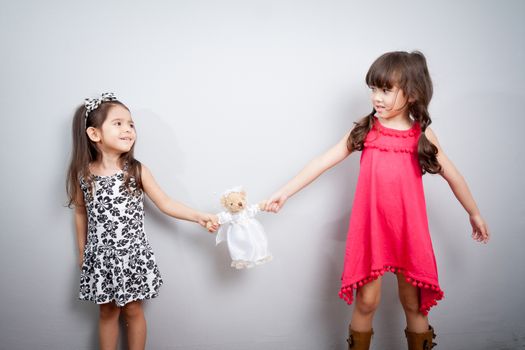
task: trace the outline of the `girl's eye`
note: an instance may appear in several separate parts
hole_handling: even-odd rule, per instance
[[[114,123],[116,124],[114,125],[120,126],[121,124],[122,123],[118,121]]]
[[[130,127],[133,128],[134,128],[134,124],[130,124]]]

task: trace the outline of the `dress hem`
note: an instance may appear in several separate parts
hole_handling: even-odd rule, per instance
[[[345,301],[350,305],[353,303],[353,290],[359,288],[385,274],[385,272],[400,273],[404,275],[407,282],[411,283],[413,286],[418,287],[421,291],[425,290],[426,294],[431,294],[430,298],[423,303],[420,295],[419,310],[422,314],[427,315],[431,308],[437,305],[437,301],[444,298],[444,293],[439,286],[439,285],[422,281],[421,279],[415,277],[408,271],[406,269],[392,266],[384,266],[383,268],[374,270],[366,277],[351,283],[347,283],[343,284],[339,292],[339,297]]]
[[[232,260],[231,265],[231,267],[233,267],[239,270],[240,269],[247,269],[252,268],[256,266],[261,265],[265,263],[273,260],[273,256],[271,255],[267,255],[266,257],[259,259],[255,261],[239,260]]]
[[[79,296],[78,300],[85,301],[90,301],[98,305],[106,304],[109,303],[114,302],[118,307],[122,307],[129,303],[136,301],[152,299],[158,297],[160,287],[163,283],[161,282],[158,286],[157,290],[153,293],[148,294],[139,296],[138,297],[127,300],[123,303],[119,303],[115,298],[111,298],[111,299],[106,301],[100,302],[96,300],[96,295],[95,297],[85,296],[87,297]]]

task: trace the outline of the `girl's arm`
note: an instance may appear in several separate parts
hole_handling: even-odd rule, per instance
[[[481,216],[480,212],[472,195],[464,178],[451,161],[450,161],[441,148],[436,136],[430,128],[426,128],[425,134],[427,137],[438,149],[437,159],[442,168],[440,175],[447,181],[454,194],[469,215],[471,225],[473,230],[472,233],[472,238],[480,242],[487,243],[489,239],[489,231],[485,222]]]
[[[87,236],[87,214],[82,194],[80,192],[75,203],[75,212],[74,216],[78,250],[78,262],[79,268],[82,268],[83,261],[84,255],[84,249],[86,244]]]
[[[149,169],[144,165],[142,163],[142,170],[141,174],[144,191],[157,207],[164,213],[175,218],[195,222],[206,228],[211,232],[216,230],[218,219],[216,215],[199,212],[179,202],[174,201],[165,194],[155,180]],[[212,224],[207,227],[207,223],[211,222]]]
[[[350,132],[348,132],[339,142],[323,154],[314,158],[290,181],[270,197],[264,206],[263,210],[271,211],[276,213],[280,210],[288,198],[292,196],[312,182],[327,170],[331,168],[349,156],[351,152],[347,149],[347,142]]]

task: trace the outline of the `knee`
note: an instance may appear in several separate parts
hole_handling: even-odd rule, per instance
[[[417,298],[409,297],[405,296],[401,294],[400,297],[400,301],[405,312],[406,313],[418,313],[419,311],[419,301]]]
[[[108,304],[104,304],[100,305],[100,309],[99,315],[101,319],[106,320],[118,319],[120,315],[120,308],[114,304],[112,303],[106,303]]]
[[[127,320],[139,318],[143,317],[143,313],[142,304],[139,302],[133,302],[126,304],[123,308],[123,312],[126,319]]]
[[[370,314],[375,312],[378,307],[380,302],[380,297],[378,293],[377,295],[370,293],[362,293],[358,292],[356,302],[356,307],[360,313],[365,314]]]

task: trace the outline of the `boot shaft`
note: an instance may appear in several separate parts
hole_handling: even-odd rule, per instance
[[[368,350],[371,342],[371,338],[373,334],[373,329],[368,332],[358,332],[353,330],[349,326],[349,337],[347,340],[349,346],[348,349],[351,350]]]
[[[407,339],[408,345],[408,350],[431,350],[437,344],[432,341],[436,336],[433,327],[429,325],[429,331],[422,333],[409,332],[408,330],[405,330],[405,334]]]

